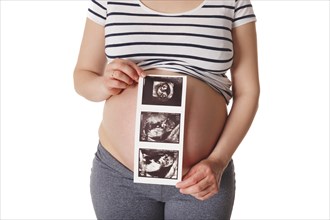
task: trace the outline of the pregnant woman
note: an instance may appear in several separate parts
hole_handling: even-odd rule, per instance
[[[105,100],[103,118],[99,130],[99,144],[93,163],[91,178],[91,195],[97,219],[229,219],[232,211],[235,193],[234,165],[231,158],[250,127],[257,110],[259,95],[259,89],[255,17],[250,0],[110,0],[106,1],[92,0],[90,4],[80,51],[74,74],[74,82],[77,93],[89,100],[99,102]],[[188,75],[187,84],[183,162],[183,180],[174,186],[133,183],[134,151],[134,135],[137,94],[137,84],[139,77],[145,77],[150,74],[157,75]],[[227,106],[232,97],[233,104],[228,115]],[[231,74],[231,82],[225,75],[229,69]]]

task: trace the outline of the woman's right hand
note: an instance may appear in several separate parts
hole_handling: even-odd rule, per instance
[[[146,76],[142,69],[135,64],[134,62],[124,59],[119,59],[117,58],[107,64],[104,73],[102,77],[102,82],[104,87],[109,95],[109,98],[114,95],[118,95],[119,94],[125,89],[134,84],[138,82],[139,78],[140,77],[144,77]]]

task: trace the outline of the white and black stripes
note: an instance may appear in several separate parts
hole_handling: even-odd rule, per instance
[[[236,26],[242,25],[248,22],[256,20],[255,19],[255,15],[252,8],[252,4],[250,4],[250,1],[244,0],[235,0],[235,14],[233,20],[233,27],[238,27]]]
[[[138,0],[110,0],[106,1],[96,0],[92,0],[88,15],[90,19],[105,27],[105,49],[106,55],[109,61],[116,58],[120,58],[129,59],[145,69],[161,68],[189,75],[203,80],[223,95],[228,102],[231,97],[231,82],[226,78],[225,74],[232,64],[233,60],[233,45],[231,32],[232,28],[255,20],[255,16],[253,12],[252,6],[248,0],[204,0],[203,5],[199,8],[189,12],[174,15],[170,14],[159,13],[147,8]]]

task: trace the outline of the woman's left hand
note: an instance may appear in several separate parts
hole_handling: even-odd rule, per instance
[[[222,167],[216,162],[210,159],[204,159],[192,167],[184,177],[182,181],[176,184],[176,187],[179,188],[182,194],[189,194],[202,201],[207,199],[211,197],[219,192],[220,182],[224,167]]]

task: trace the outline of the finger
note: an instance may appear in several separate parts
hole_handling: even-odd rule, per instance
[[[202,191],[190,194],[196,198],[201,198],[211,193],[212,191],[212,186],[209,186]]]
[[[111,74],[110,75],[111,78],[114,79],[121,81],[127,84],[127,85],[131,85],[135,82],[131,79],[132,78],[128,76],[124,73],[118,70],[113,70]]]
[[[143,77],[147,76],[146,75],[142,68],[140,67],[135,63],[129,60],[124,59],[124,60],[122,61],[127,62],[128,66],[129,64],[134,70],[135,68],[135,70],[139,76]]]
[[[120,66],[119,69],[121,72],[122,73],[124,74],[133,80],[137,82],[138,82],[139,78],[139,75],[137,71],[129,65],[125,64],[124,64]]]
[[[207,200],[208,199],[218,193],[218,191],[210,190],[206,190],[202,192],[197,194],[191,195],[193,196],[197,199],[203,201]]]
[[[142,71],[143,73],[143,70],[134,63],[132,61],[121,59],[117,59],[112,62],[109,68],[110,70],[113,69],[119,70],[121,71],[137,82],[141,74]]]
[[[199,172],[189,171],[187,175],[185,176],[184,180],[176,184],[176,187],[182,189],[192,186],[196,184],[204,178],[205,178],[205,175],[203,173]]]
[[[139,77],[135,70],[128,65],[123,63],[113,63],[109,65],[108,65],[106,69],[105,73],[107,77],[120,79],[125,80],[128,84],[129,80],[127,78],[134,81],[138,81]]]
[[[116,79],[110,79],[112,80],[108,80],[106,86],[107,84],[107,88],[112,89],[126,89],[128,87],[128,83],[127,85],[126,83]]]
[[[181,188],[180,191],[183,194],[195,194],[200,193],[204,191],[210,187],[213,184],[209,182],[207,178],[204,178],[197,183],[186,188]]]

